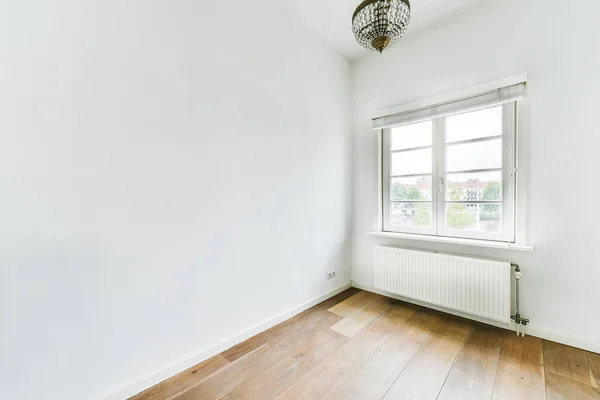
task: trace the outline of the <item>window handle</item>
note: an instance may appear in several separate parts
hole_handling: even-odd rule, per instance
[[[443,192],[444,179],[443,178],[439,178],[438,181],[438,191],[439,193]]]

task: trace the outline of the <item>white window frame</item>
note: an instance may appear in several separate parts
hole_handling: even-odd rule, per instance
[[[411,227],[392,227],[390,221],[390,183],[392,176],[390,176],[391,160],[389,147],[391,129],[398,126],[414,124],[420,121],[412,121],[382,129],[381,134],[382,141],[380,146],[381,174],[381,227],[383,232],[419,234],[446,237],[508,242],[515,243],[516,215],[515,209],[517,180],[516,169],[517,117],[517,100],[500,104],[503,108],[502,139],[502,214],[503,228],[501,233],[453,230],[445,228],[445,208],[447,203],[445,199],[446,187],[446,152],[448,145],[445,139],[445,123],[447,115],[427,119],[432,121],[432,208],[432,224],[431,228]],[[487,140],[491,138],[482,138],[463,141],[459,143],[472,143]],[[499,106],[499,104],[493,104],[478,108],[480,110]],[[452,115],[475,111],[472,107],[462,112],[453,113]],[[487,172],[491,170],[471,170],[466,172]],[[478,204],[486,203],[483,201],[471,201],[467,203]],[[420,174],[412,176],[421,176],[430,174]],[[414,150],[406,149],[397,152]]]

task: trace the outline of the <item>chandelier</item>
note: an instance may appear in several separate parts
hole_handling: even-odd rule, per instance
[[[357,41],[362,46],[372,51],[378,51],[381,53],[385,48],[398,42],[405,32],[410,20],[410,7],[409,0],[364,0],[359,5],[354,12],[352,20],[352,28]]]

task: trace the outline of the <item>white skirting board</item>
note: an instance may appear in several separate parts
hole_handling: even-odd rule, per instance
[[[600,353],[600,342],[593,341],[586,339],[572,336],[544,328],[530,323],[525,328],[525,334],[567,345],[596,353]],[[488,320],[471,315],[452,310],[396,295],[379,290],[370,285],[352,281],[352,286],[359,289],[375,293],[425,307],[437,310],[446,313],[455,315],[513,331],[515,330],[515,325],[512,321],[509,325],[494,321]]]
[[[220,353],[246,340],[251,337],[272,327],[330,298],[339,293],[352,287],[351,281],[333,290],[299,305],[273,316],[262,322],[222,341],[215,345],[200,350],[182,359],[176,360],[170,364],[166,365],[153,375],[140,380],[122,389],[113,391],[114,394],[99,396],[94,399],[99,400],[124,400],[192,367],[215,355]]]

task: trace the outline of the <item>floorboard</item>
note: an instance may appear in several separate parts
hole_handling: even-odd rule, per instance
[[[221,398],[224,400],[241,399],[250,400],[257,400],[272,399],[294,383],[308,372],[324,358],[344,344],[348,339],[341,335],[334,332],[322,331],[314,335],[308,343],[297,351],[287,357],[276,363],[271,367],[253,379],[238,387]]]
[[[330,298],[319,304],[314,306],[313,308],[317,308],[323,310],[327,310],[336,305],[357,294],[363,292],[362,290],[352,287]]]
[[[332,326],[331,329],[348,337],[352,337],[354,336],[377,318],[390,307],[391,299],[381,296],[380,296],[342,320]]]
[[[553,373],[584,384],[592,385],[590,373],[590,368],[587,356],[585,351],[550,341],[544,340],[543,343],[544,365],[546,371]]]
[[[462,349],[446,380],[438,399],[442,400],[463,399],[482,400],[491,398],[502,345],[502,333],[497,329],[479,323],[472,332]]]
[[[157,385],[131,398],[131,400],[167,400],[172,399],[183,393],[189,391],[214,375],[230,364],[223,356],[219,354]]]
[[[534,400],[546,398],[545,390],[543,360],[542,345],[542,340],[531,336],[521,337],[517,336],[514,332],[507,331],[503,333],[503,340],[492,399],[499,400],[529,399]]]
[[[594,383],[593,387],[600,388],[600,354],[590,353],[592,352],[587,352],[588,361],[590,366],[591,379]]]
[[[427,339],[423,345],[389,390],[384,399],[388,400],[401,398],[422,399],[436,399],[453,364],[465,340],[472,330],[473,325],[465,320],[449,316],[445,316],[435,330]]]
[[[331,399],[336,400],[379,400],[383,397],[406,366],[421,347],[425,341],[440,322],[441,314],[423,310],[418,312],[413,311],[414,315],[410,316],[394,336],[380,348],[345,382],[343,386],[335,392]]]
[[[548,400],[600,400],[600,392],[596,389],[590,386],[567,378],[563,376],[546,371],[546,392]]]
[[[361,291],[340,303],[330,308],[329,307],[329,311],[342,317],[347,317],[360,309],[378,297],[380,297],[376,294],[364,291]]]
[[[398,327],[397,322],[383,314],[365,329],[328,357],[280,395],[276,398],[280,400],[284,399],[297,400],[304,399],[308,400],[327,399],[379,348],[390,338]]]

